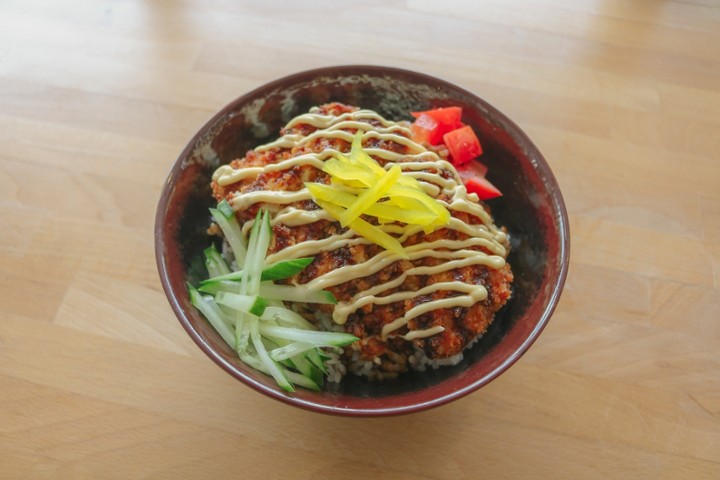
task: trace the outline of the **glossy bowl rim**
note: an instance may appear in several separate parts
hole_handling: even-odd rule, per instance
[[[227,104],[215,114],[198,130],[194,133],[172,166],[161,191],[155,218],[155,250],[157,267],[163,289],[175,315],[187,333],[203,352],[226,372],[258,392],[287,404],[315,412],[345,416],[364,417],[376,417],[414,413],[443,405],[463,397],[489,383],[513,365],[539,337],[556,308],[565,283],[569,267],[570,234],[567,210],[557,181],[542,153],[519,126],[494,106],[475,94],[446,80],[426,74],[400,68],[374,65],[341,65],[317,68],[294,73],[263,84],[243,94]],[[361,74],[411,78],[419,83],[427,84],[444,89],[450,89],[467,96],[485,107],[499,119],[514,142],[532,153],[533,167],[543,178],[553,205],[552,211],[558,224],[558,256],[561,260],[558,275],[552,283],[552,293],[540,316],[523,342],[491,371],[458,389],[452,390],[424,401],[415,401],[387,407],[376,406],[362,397],[356,397],[360,406],[340,407],[311,401],[288,395],[278,389],[271,388],[239,370],[229,363],[210,345],[199,334],[179,302],[176,293],[172,288],[167,266],[167,252],[163,225],[173,186],[185,166],[184,161],[194,150],[197,142],[222,118],[260,93],[273,91],[284,85],[295,85],[316,77],[329,76],[340,77]],[[381,405],[388,397],[384,397],[377,402]]]

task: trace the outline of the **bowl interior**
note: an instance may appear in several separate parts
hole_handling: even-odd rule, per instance
[[[221,367],[255,389],[283,401],[322,412],[359,415],[379,415],[411,412],[441,404],[463,395],[487,383],[511,365],[532,343],[545,325],[557,302],[567,270],[568,240],[566,212],[556,181],[539,151],[517,126],[494,108],[469,92],[438,79],[407,71],[381,67],[350,66],[327,68],[298,74],[270,83],[232,102],[208,122],[190,142],[175,164],[165,186],[158,209],[156,224],[156,246],[158,266],[165,291],[180,322],[200,347]],[[496,222],[509,230],[512,246],[509,260],[515,275],[512,299],[499,313],[487,333],[466,353],[462,362],[455,366],[404,375],[394,381],[372,382],[350,375],[339,385],[329,384],[326,391],[319,393],[301,390],[291,395],[283,394],[271,379],[245,366],[189,303],[185,285],[187,281],[195,282],[205,274],[201,251],[210,243],[205,232],[209,222],[208,208],[214,204],[209,185],[211,174],[217,166],[243,156],[246,151],[277,137],[279,129],[294,116],[306,112],[310,106],[336,101],[376,110],[388,119],[412,119],[408,112],[455,104],[463,108],[463,121],[475,129],[485,150],[481,160],[489,166],[488,177],[505,195],[490,202]]]

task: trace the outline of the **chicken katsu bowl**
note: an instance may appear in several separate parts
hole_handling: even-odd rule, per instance
[[[566,212],[557,183],[541,154],[516,125],[480,98],[447,82],[417,73],[384,67],[346,66],[304,72],[272,82],[237,99],[212,118],[190,141],[171,171],[161,197],[156,218],[156,255],[162,283],[177,318],[200,348],[222,368],[256,390],[287,403],[325,413],[372,416],[408,413],[448,403],[486,384],[513,364],[539,335],[557,303],[567,271],[568,236]]]

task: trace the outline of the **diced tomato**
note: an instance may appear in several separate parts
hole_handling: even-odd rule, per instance
[[[445,107],[419,112],[410,112],[415,118],[419,118],[423,114],[433,117],[438,123],[449,131],[458,128],[462,125],[461,121],[462,111],[461,107],[453,106],[451,107]]]
[[[413,136],[413,140],[418,143],[432,145],[436,145],[442,142],[442,133],[436,120],[432,117],[425,114],[421,114],[412,125]]]
[[[470,179],[474,177],[484,178],[488,170],[488,167],[478,160],[474,160],[455,167],[461,179],[465,182]]]
[[[421,112],[410,112],[417,119],[413,124],[414,140],[421,142],[425,140],[431,145],[438,145],[442,143],[443,135],[451,131],[463,126],[461,119],[462,111],[460,107],[447,107],[429,110]],[[421,130],[429,130],[425,133]]]
[[[443,140],[449,151],[452,163],[456,165],[461,165],[477,157],[482,154],[482,148],[478,139],[471,126],[465,126],[447,133],[443,136]]]
[[[469,193],[476,193],[481,200],[486,200],[500,196],[502,196],[501,191],[485,178],[475,176],[477,177],[472,177],[465,181],[465,185]]]
[[[458,174],[469,192],[478,194],[480,200],[485,200],[503,195],[500,191],[485,178],[488,167],[478,160],[472,160],[456,167]]]

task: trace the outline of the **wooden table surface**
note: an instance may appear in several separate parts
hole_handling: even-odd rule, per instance
[[[0,365],[0,478],[316,478],[429,479],[467,478],[709,478],[720,479],[720,4],[716,1],[545,0],[304,2],[7,0],[0,3]],[[192,134],[218,109],[246,91],[281,76],[314,67],[357,63],[398,66],[439,76],[477,93],[518,122],[544,153],[561,184],[570,216],[572,247],[570,274],[559,306],[544,334],[519,363],[484,389],[447,406],[410,416],[359,420],[320,415],[292,408],[253,392],[220,370],[191,342],[174,317],[161,290],[153,255],[153,221],[158,194],[169,168]]]

